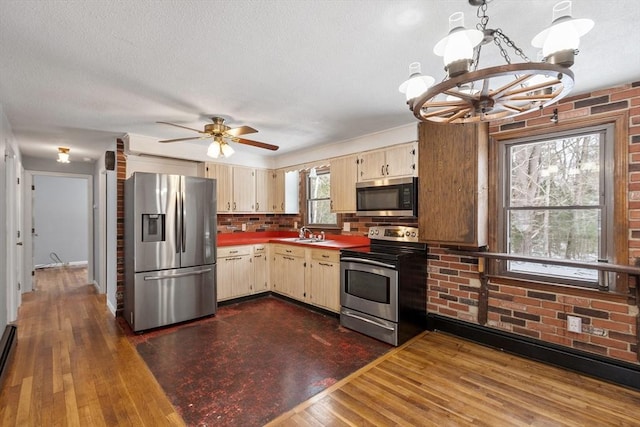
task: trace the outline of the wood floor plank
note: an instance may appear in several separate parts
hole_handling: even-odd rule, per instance
[[[620,426],[639,427],[640,392],[502,352],[438,332],[429,332],[394,350],[268,424],[272,426],[422,426]],[[18,322],[18,346],[0,395],[0,426],[184,426],[184,422],[106,308],[104,295],[97,295],[93,286],[86,284],[86,271],[74,268],[58,268],[36,275],[36,292],[24,295]]]

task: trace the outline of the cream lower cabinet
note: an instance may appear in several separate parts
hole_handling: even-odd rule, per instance
[[[253,245],[253,259],[252,257],[254,272],[253,293],[259,293],[269,291],[268,268],[268,262],[267,245],[265,244]]]
[[[330,250],[308,249],[311,253],[309,284],[307,294],[307,301],[312,304],[336,312],[340,312],[340,272],[339,251]]]
[[[218,248],[217,273],[217,297],[218,301],[234,298],[251,294],[254,280],[254,273],[252,257],[252,246],[249,245],[245,246],[234,246]]]
[[[301,301],[305,301],[305,283],[306,267],[305,248],[291,245],[274,245],[274,258],[273,269],[274,273],[272,277],[273,283],[273,291]]]

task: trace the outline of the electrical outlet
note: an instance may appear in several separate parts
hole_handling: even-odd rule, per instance
[[[567,329],[569,332],[582,333],[582,320],[580,317],[574,316],[567,316]]]
[[[349,232],[351,228],[350,226],[350,222],[344,222],[343,225],[343,231],[348,232]]]
[[[247,230],[247,226],[246,223],[242,223],[241,229],[242,231],[246,231]]]
[[[298,222],[296,221],[294,221],[294,227],[292,228],[297,229],[298,227]]]

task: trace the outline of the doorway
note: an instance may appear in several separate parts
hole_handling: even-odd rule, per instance
[[[93,234],[93,184],[91,175],[87,175],[26,171],[25,182],[28,192],[25,196],[25,218],[28,222],[29,233],[25,233],[25,266],[28,272],[25,276],[24,292],[35,290],[34,276],[36,268],[78,266],[86,266],[87,272],[86,283],[94,283]]]

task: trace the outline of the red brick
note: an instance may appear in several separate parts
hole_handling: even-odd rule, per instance
[[[590,342],[594,344],[603,346],[611,349],[613,348],[621,350],[628,350],[629,346],[627,343],[610,339],[611,338],[596,336],[591,335],[590,338]]]
[[[464,312],[468,312],[470,306],[453,302],[450,302],[448,306],[449,306],[449,308]]]
[[[638,355],[635,353],[627,351],[623,351],[614,349],[610,349],[609,352],[609,356],[613,358],[638,363]]]
[[[457,317],[457,312],[453,310],[443,307],[439,307],[438,312],[441,314],[451,317]]]
[[[519,296],[515,296],[513,300],[515,302],[527,305],[528,306],[537,307],[541,306],[541,300],[539,300],[532,298]]]
[[[610,313],[610,320],[621,323],[625,323],[629,325],[634,325],[636,321],[636,317],[631,315],[615,313]]]
[[[571,346],[571,340],[566,337],[561,336],[553,334],[543,333],[541,333],[541,340],[566,346],[569,347]]]
[[[592,326],[609,330],[612,330],[620,332],[627,333],[631,332],[631,325],[623,323],[616,322],[608,320],[593,318],[592,321]]]
[[[620,91],[616,93],[612,93],[609,100],[613,101],[624,100],[622,99],[632,98],[640,96],[640,87],[635,87],[637,88],[633,88],[625,90]]]
[[[555,310],[540,307],[536,307],[532,306],[530,308],[529,306],[527,312],[545,317],[556,318],[557,316],[557,311]]]
[[[449,279],[452,283],[453,282],[461,284],[464,284],[468,285],[470,282],[471,281],[467,278],[462,277],[450,276]]]
[[[560,311],[565,311],[565,305],[561,303],[549,301],[542,301],[541,307],[546,308],[553,310]]]
[[[590,300],[585,298],[581,298],[572,296],[558,296],[558,301],[565,304],[583,307],[589,307]]]
[[[467,271],[471,269],[472,265],[470,264],[461,263],[457,262],[459,263],[451,263],[449,266],[449,268],[458,270],[462,270]]]
[[[557,327],[555,326],[542,323],[534,322],[529,322],[528,325],[529,328],[543,332],[555,334],[557,333]]]
[[[500,290],[504,293],[513,295],[517,295],[521,296],[526,295],[527,291],[527,290],[523,288],[519,288],[511,286],[502,285]]]
[[[605,310],[607,311],[621,313],[625,313],[625,314],[629,312],[629,306],[625,304],[617,304],[606,301],[592,300],[591,305],[592,308],[597,309]]]

